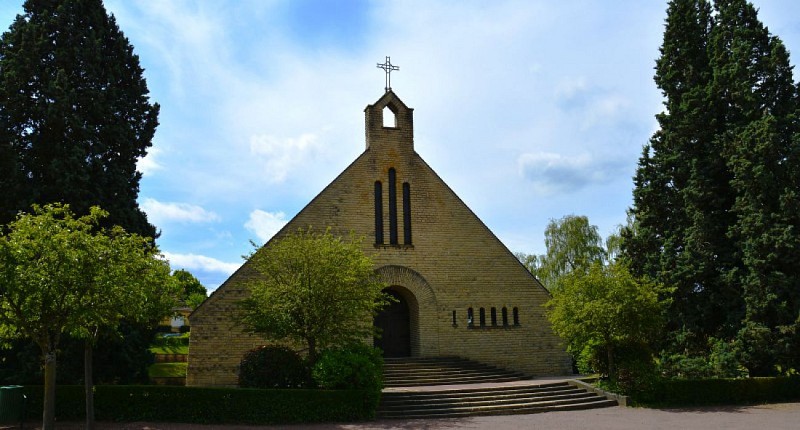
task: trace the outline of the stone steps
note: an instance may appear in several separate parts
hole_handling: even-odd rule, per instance
[[[461,417],[479,415],[524,414],[564,410],[574,410],[617,406],[618,402],[565,382],[537,383],[519,373],[505,370],[457,357],[435,357],[425,358],[386,359],[384,370],[384,389],[377,417],[385,419],[434,418],[443,417]]]
[[[578,389],[564,382],[555,384],[522,386],[508,385],[498,385],[490,388],[408,392],[384,392],[378,412],[379,417],[385,419],[437,418],[484,415],[525,414],[564,410],[576,410],[618,406],[617,402],[582,389]]]
[[[472,383],[508,382],[526,379],[525,375],[457,357],[434,357],[432,358],[386,359],[384,366],[384,387],[423,386]]]

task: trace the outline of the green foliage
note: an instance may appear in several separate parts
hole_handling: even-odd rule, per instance
[[[294,351],[287,347],[275,345],[257,347],[245,353],[240,363],[238,385],[245,388],[299,388],[311,385],[310,370],[304,360]]]
[[[382,388],[383,359],[381,350],[361,343],[356,343],[345,346],[328,349],[322,352],[320,358],[313,367],[312,376],[319,387],[327,389],[365,389],[379,392]]]
[[[606,254],[603,248],[603,243],[596,226],[590,224],[586,216],[567,215],[558,220],[551,219],[545,231],[546,254],[538,258],[538,267],[535,274],[542,283],[551,291],[560,288],[559,280],[564,276],[575,271],[583,271],[595,263],[600,263],[605,260]]]
[[[751,376],[774,374],[779,370],[800,366],[800,344],[797,340],[800,317],[800,202],[797,185],[800,181],[800,124],[797,120],[800,100],[785,46],[758,20],[756,8],[745,0],[713,1],[699,0],[672,0],[670,4],[655,80],[665,97],[666,110],[657,116],[660,127],[642,153],[635,179],[633,215],[635,225],[624,233],[623,252],[638,276],[647,276],[673,289],[667,329],[692,333],[682,344],[668,344],[666,353],[688,369],[708,367],[715,340],[735,345],[735,359],[745,366]]]
[[[206,294],[202,293],[193,293],[184,299],[186,305],[193,310],[200,306],[207,298]]]
[[[555,332],[566,341],[569,352],[579,357],[579,364],[585,370],[591,367],[609,376],[612,381],[617,381],[617,368],[623,369],[631,363],[623,359],[625,350],[636,351],[640,349],[650,352],[648,346],[658,335],[663,328],[663,314],[666,304],[657,297],[663,287],[648,281],[635,278],[623,264],[614,262],[607,266],[596,263],[585,272],[575,271],[563,276],[559,283],[561,287],[553,292],[553,298],[546,304],[548,317]],[[648,354],[640,354],[646,362],[653,361]]]
[[[748,372],[740,363],[739,354],[739,347],[736,342],[713,338],[709,338],[707,347],[694,350],[689,349],[697,344],[690,338],[695,335],[686,331],[679,331],[671,334],[670,342],[674,345],[682,346],[683,350],[677,348],[680,352],[669,350],[662,351],[661,355],[658,361],[658,372],[665,377],[690,379],[711,378],[731,378],[746,377]]]
[[[104,333],[117,333],[122,319],[143,323],[155,321],[168,314],[177,294],[170,280],[168,263],[162,258],[150,239],[127,233],[117,226],[107,231],[98,228],[106,213],[97,207],[91,207],[90,214],[76,219],[67,205],[33,206],[33,214],[20,214],[0,237],[0,335],[5,339],[19,337],[32,339],[40,348],[45,368],[45,383],[49,392],[45,422],[46,427],[52,427],[52,407],[56,378],[56,356],[63,334],[86,340],[87,349]],[[85,380],[91,381],[89,371]]]
[[[180,269],[173,272],[172,276],[180,286],[182,291],[181,298],[188,306],[194,309],[206,299],[207,295],[207,290],[200,282],[200,281],[189,272],[182,269]]]
[[[26,0],[23,11],[0,38],[0,156],[2,163],[0,170],[0,224],[11,222],[19,211],[27,211],[32,204],[67,203],[80,215],[88,214],[92,206],[100,206],[110,212],[104,226],[120,225],[127,231],[153,238],[157,232],[136,203],[141,175],[136,169],[136,164],[150,146],[158,121],[159,105],[150,103],[148,90],[138,58],[113,17],[108,15],[101,0],[74,0],[48,1]]]
[[[241,424],[268,425],[322,422],[349,422],[366,420],[374,418],[376,405],[374,393],[358,390],[276,390],[185,387],[177,386],[102,386],[95,386],[96,418],[101,421],[118,422],[137,422],[141,421],[203,424]],[[81,421],[84,417],[83,386],[61,386],[57,392],[56,415],[59,421]],[[26,412],[29,420],[41,419],[42,386],[27,386],[24,391],[28,397]]]
[[[375,273],[372,260],[361,251],[361,240],[351,235],[347,241],[328,232],[320,233],[308,228],[270,242],[251,256],[247,266],[254,273],[247,285],[252,296],[240,302],[240,322],[249,330],[263,335],[271,340],[301,342],[307,345],[309,360],[314,363],[319,349],[355,342],[373,336],[374,328],[371,323],[374,314],[390,300],[382,291],[385,286]]]
[[[4,286],[0,292],[0,328],[6,337],[21,336],[33,339],[46,352],[56,347],[62,333],[70,333],[80,337],[96,336],[98,328],[116,328],[123,316],[135,321],[152,321],[167,315],[174,302],[174,287],[168,280],[169,268],[149,239],[126,233],[118,227],[105,231],[96,229],[106,213],[98,208],[92,208],[90,215],[75,218],[67,205],[48,205],[44,207],[34,206],[32,214],[21,214],[16,221],[8,225],[8,233],[0,235],[0,283]]]
[[[634,403],[655,406],[689,406],[722,404],[727,405],[795,401],[800,400],[800,377],[779,377],[775,378],[719,379],[660,379],[647,389],[631,393]]]

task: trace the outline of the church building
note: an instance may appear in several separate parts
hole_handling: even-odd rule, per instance
[[[330,229],[333,233],[345,236],[352,231],[363,238],[364,253],[373,257],[375,269],[385,280],[389,293],[399,299],[375,319],[374,323],[383,330],[383,337],[374,341],[387,357],[425,357],[456,356],[533,376],[571,374],[571,364],[562,342],[551,330],[543,305],[550,294],[414,150],[413,113],[389,87],[385,94],[366,109],[366,149],[266,244],[300,228]],[[267,342],[255,335],[246,333],[231,320],[239,301],[248,295],[242,281],[252,275],[246,263],[220,286],[191,316],[192,324],[187,382],[190,386],[236,386],[239,361],[245,352]]]

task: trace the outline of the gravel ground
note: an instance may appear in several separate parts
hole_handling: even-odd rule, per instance
[[[97,429],[156,430],[220,430],[225,429],[240,430],[273,429],[351,430],[372,429],[388,430],[479,429],[504,430],[531,429],[562,429],[569,430],[586,429],[597,430],[660,429],[670,430],[697,429],[707,430],[718,429],[732,430],[757,429],[767,430],[800,429],[800,403],[784,403],[753,406],[685,408],[679,409],[609,408],[582,411],[554,412],[538,414],[461,418],[455,419],[385,420],[364,423],[348,424],[343,423],[333,424],[278,426],[201,425],[160,423],[98,423]],[[58,423],[57,429],[82,429],[81,423]],[[40,428],[39,424],[29,424],[26,429]]]

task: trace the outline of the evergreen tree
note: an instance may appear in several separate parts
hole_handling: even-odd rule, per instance
[[[724,157],[732,174],[731,185],[735,198],[731,212],[736,218],[729,227],[728,237],[735,245],[735,258],[740,261],[741,270],[731,271],[729,283],[742,286],[746,313],[745,319],[738,334],[739,347],[751,375],[771,374],[777,364],[785,368],[799,365],[797,342],[800,311],[800,177],[797,172],[800,159],[800,124],[798,120],[798,92],[793,80],[789,55],[781,41],[770,33],[758,20],[755,8],[743,0],[717,1],[718,22],[711,40],[710,58],[715,71],[713,96],[724,102],[727,109],[728,128],[721,138]]]
[[[142,69],[132,47],[118,27],[113,16],[108,15],[101,0],[26,0],[23,12],[0,38],[0,134],[0,168],[0,183],[4,191],[0,197],[0,225],[14,220],[17,211],[29,211],[32,203],[67,202],[77,214],[88,213],[90,206],[99,205],[111,213],[106,224],[123,226],[127,231],[154,238],[156,232],[136,203],[141,175],[136,169],[136,161],[145,155],[156,129],[159,105],[150,103]]]
[[[666,111],[656,116],[660,127],[644,150],[635,176],[634,209],[636,236],[629,229],[624,245],[631,267],[640,275],[648,275],[666,285],[675,287],[670,315],[670,330],[686,329],[699,334],[703,345],[705,337],[715,334],[721,326],[724,313],[715,309],[719,302],[714,299],[721,283],[713,261],[718,241],[725,239],[725,230],[715,232],[711,215],[724,212],[727,177],[724,162],[715,161],[711,155],[718,152],[714,139],[717,110],[705,91],[713,76],[706,53],[708,39],[713,24],[711,6],[705,0],[678,0],[670,3],[661,54],[657,62],[655,81],[664,94]]]
[[[668,327],[685,334],[677,337],[687,340],[679,348],[703,355],[715,339],[736,339],[742,362],[753,375],[773,372],[776,365],[791,366],[798,354],[798,317],[800,226],[798,211],[798,95],[785,47],[758,21],[756,8],[744,0],[717,0],[714,14],[707,0],[672,0],[669,6],[665,34],[655,78],[665,97],[666,111],[657,116],[660,127],[642,154],[635,178],[634,207],[635,227],[625,232],[624,254],[638,274],[647,275],[674,289]]]

